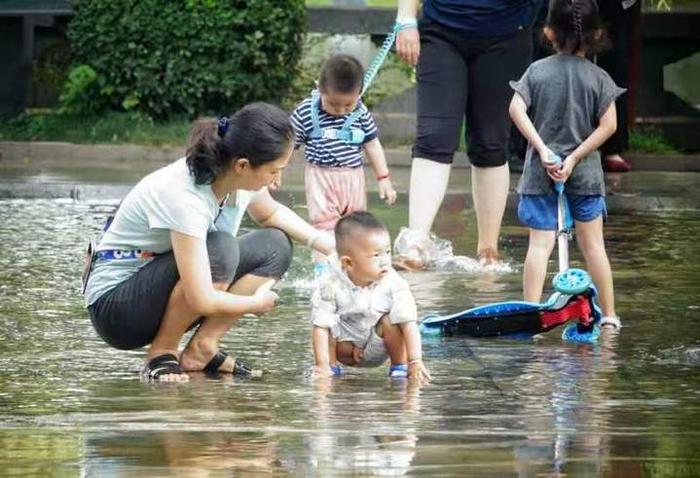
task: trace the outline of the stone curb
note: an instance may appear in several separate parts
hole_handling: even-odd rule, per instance
[[[169,162],[184,154],[184,145],[150,146],[127,144],[77,144],[61,142],[26,142],[0,141],[0,167],[10,161],[18,165],[22,162],[34,164],[46,162],[51,163],[61,162],[68,166],[79,167],[83,166],[113,168],[121,165],[151,163],[155,167]],[[632,163],[635,171],[687,171],[700,172],[700,154],[661,155],[657,154],[631,153],[627,155]],[[386,148],[387,160],[390,166],[409,166],[411,157],[410,148]],[[458,168],[469,167],[465,153],[457,153],[454,166]],[[295,157],[300,157],[301,153],[297,151]]]

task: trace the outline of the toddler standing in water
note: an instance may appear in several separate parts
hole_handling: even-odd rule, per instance
[[[576,237],[588,270],[598,290],[603,316],[602,325],[621,326],[615,311],[612,272],[604,245],[603,221],[607,213],[605,201],[605,187],[599,148],[617,129],[615,99],[625,91],[615,85],[609,75],[585,57],[600,48],[603,38],[595,0],[551,0],[544,35],[558,53],[532,64],[519,81],[510,83],[515,92],[509,110],[512,120],[529,142],[524,169],[518,189],[520,196],[518,215],[521,221],[530,228],[529,245],[524,267],[523,284],[525,301],[540,302],[549,257],[556,241],[557,219],[557,195],[553,189],[553,181],[566,182],[566,199],[575,223]],[[564,159],[560,164],[551,162],[554,153]]]
[[[430,379],[429,373],[422,361],[421,337],[418,329],[416,305],[408,284],[391,266],[391,247],[389,234],[385,226],[368,212],[356,212],[340,219],[334,227],[337,255],[330,258],[327,270],[320,276],[318,287],[312,298],[312,341],[315,360],[315,374],[321,376],[340,375],[339,362],[348,366],[373,367],[382,365],[389,358],[391,362],[390,377],[395,378],[408,378]]]
[[[318,89],[296,107],[291,118],[296,131],[295,146],[305,145],[305,155],[307,162],[305,173],[305,188],[308,213],[312,224],[318,229],[332,231],[337,221],[342,217],[355,211],[365,211],[367,206],[363,166],[363,153],[365,153],[378,181],[379,197],[391,205],[396,201],[396,193],[392,184],[383,149],[378,137],[377,128],[371,114],[360,99],[364,73],[362,65],[352,56],[340,54],[331,57],[323,65],[318,83]],[[321,257],[317,254],[315,262],[321,264]]]

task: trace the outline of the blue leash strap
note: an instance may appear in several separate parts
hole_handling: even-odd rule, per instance
[[[364,77],[363,86],[360,96],[363,96],[371,84],[379,70],[383,64],[395,41],[397,33],[403,30],[417,27],[417,24],[414,20],[402,23],[396,23],[392,31],[388,34],[380,48],[368,67]]]
[[[316,90],[312,93],[311,118],[313,127],[310,138],[316,138],[339,139],[351,144],[361,144],[364,140],[365,134],[361,129],[352,127],[352,124],[356,122],[364,112],[362,108],[358,107],[348,117],[340,129],[326,128],[321,128],[319,119],[320,99],[320,93]],[[387,36],[366,71],[363,80],[363,86],[360,95],[361,98],[370,86],[387,57],[395,41],[398,32],[403,30],[417,27],[416,21],[406,21],[399,23],[397,22],[392,30]]]

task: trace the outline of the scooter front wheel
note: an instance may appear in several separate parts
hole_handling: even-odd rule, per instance
[[[576,295],[585,292],[590,286],[592,282],[588,273],[581,269],[572,268],[557,274],[554,278],[552,283],[555,290],[561,293],[571,295]]]

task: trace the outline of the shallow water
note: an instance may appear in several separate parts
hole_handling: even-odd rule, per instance
[[[315,476],[362,475],[487,476],[699,476],[698,440],[700,436],[700,367],[686,352],[700,346],[700,268],[700,212],[695,208],[611,214],[606,232],[615,275],[618,309],[625,325],[618,336],[606,336],[597,347],[562,343],[557,330],[533,340],[438,338],[425,339],[424,356],[435,378],[425,387],[387,380],[385,368],[352,372],[329,383],[315,383],[303,375],[311,363],[307,314],[310,269],[307,250],[297,247],[293,266],[280,288],[281,302],[275,313],[260,319],[245,319],[223,340],[225,348],[269,372],[262,380],[212,380],[195,374],[190,384],[144,384],[137,377],[144,351],[122,352],[108,348],[93,331],[78,290],[84,236],[95,232],[116,201],[30,200],[0,200],[0,476],[256,476],[260,474]],[[435,272],[408,274],[421,314],[432,310],[451,312],[479,304],[520,297],[520,273],[528,239],[510,212],[503,230],[503,249],[515,272],[504,274],[478,274]],[[473,212],[446,208],[435,225],[440,236],[454,240],[457,254],[470,254],[476,246]],[[407,215],[405,204],[392,209],[372,204],[395,235]],[[574,265],[581,265],[578,253],[573,254]]]

